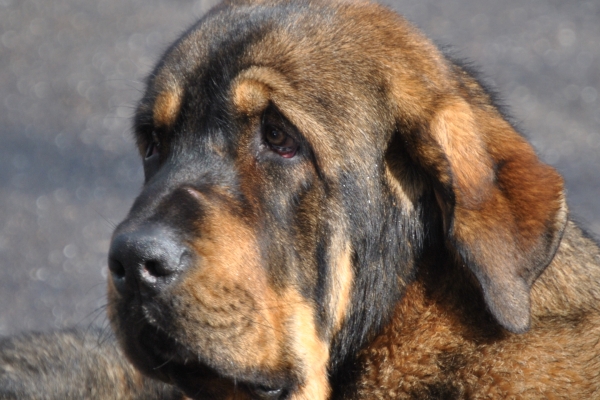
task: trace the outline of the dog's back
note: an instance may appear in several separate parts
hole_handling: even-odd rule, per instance
[[[117,346],[112,333],[93,328],[89,329],[82,328],[48,333],[30,333],[8,338],[0,339],[0,400],[71,400],[86,399],[109,400],[174,400],[182,398],[182,394],[173,387],[144,377],[131,366]]]

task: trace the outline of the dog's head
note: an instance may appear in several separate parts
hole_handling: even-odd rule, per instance
[[[223,5],[214,9],[170,48],[150,78],[135,117],[135,131],[146,174],[145,184],[128,217],[115,231],[110,251],[109,314],[129,358],[145,373],[177,384],[193,397],[326,398],[330,391],[329,376],[383,326],[415,275],[421,259],[433,252],[446,255],[476,279],[490,314],[508,331],[524,332],[529,326],[529,288],[554,255],[566,218],[561,179],[552,168],[540,163],[531,148],[492,105],[489,96],[468,73],[442,56],[432,44],[396,14],[374,4],[299,2]]]

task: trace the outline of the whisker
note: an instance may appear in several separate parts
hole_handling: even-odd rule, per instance
[[[162,364],[153,368],[153,370],[157,370],[163,367],[172,361],[174,357],[172,357],[166,361]]]

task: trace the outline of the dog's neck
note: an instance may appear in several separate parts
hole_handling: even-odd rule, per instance
[[[408,286],[404,297],[398,304],[390,321],[377,336],[340,375],[339,384],[334,383],[334,398],[353,399],[388,398],[463,398],[466,390],[488,390],[482,382],[489,380],[490,387],[505,379],[509,392],[513,387],[509,377],[514,375],[510,368],[519,368],[514,359],[503,360],[503,350],[509,353],[519,347],[522,360],[554,353],[551,349],[540,349],[552,345],[552,330],[557,318],[580,318],[572,324],[584,324],[571,329],[580,329],[584,325],[599,332],[600,320],[592,311],[600,302],[600,249],[573,224],[569,223],[562,242],[554,259],[532,288],[532,328],[527,334],[515,335],[502,329],[487,310],[479,288],[464,267],[447,262],[452,258],[433,257],[422,264],[416,280]],[[527,376],[517,386],[524,390],[529,386],[533,387],[546,377],[545,372],[541,369],[527,371]],[[482,365],[486,352],[496,352],[497,365]],[[572,372],[573,379],[589,380],[584,369]],[[600,346],[594,345],[595,335],[589,335],[589,350],[600,352]],[[574,351],[568,355],[573,359],[586,356]],[[548,390],[559,390],[548,381]],[[581,248],[589,250],[581,254]],[[557,365],[568,370],[568,366]]]
[[[450,253],[437,251],[427,252],[418,269],[415,280],[408,285],[402,298],[396,306],[388,324],[383,327],[381,332],[359,353],[357,358],[346,362],[333,381],[334,399],[375,398],[394,398],[384,392],[368,395],[374,389],[371,385],[375,382],[382,387],[392,387],[399,382],[403,381],[402,376],[413,376],[407,379],[422,380],[424,376],[431,375],[434,380],[438,379],[447,371],[458,367],[457,362],[450,354],[459,351],[464,336],[479,340],[496,340],[505,334],[487,311],[481,294],[466,267],[449,262],[455,258]],[[445,365],[440,365],[440,359],[436,354],[448,353]]]

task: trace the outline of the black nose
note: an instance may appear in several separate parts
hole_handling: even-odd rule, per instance
[[[113,238],[109,253],[109,267],[115,287],[122,295],[130,290],[138,290],[143,294],[152,294],[160,292],[176,280],[178,276],[191,265],[191,253],[187,247],[181,243],[174,232],[167,228],[159,226],[139,228],[133,231],[119,233]]]

